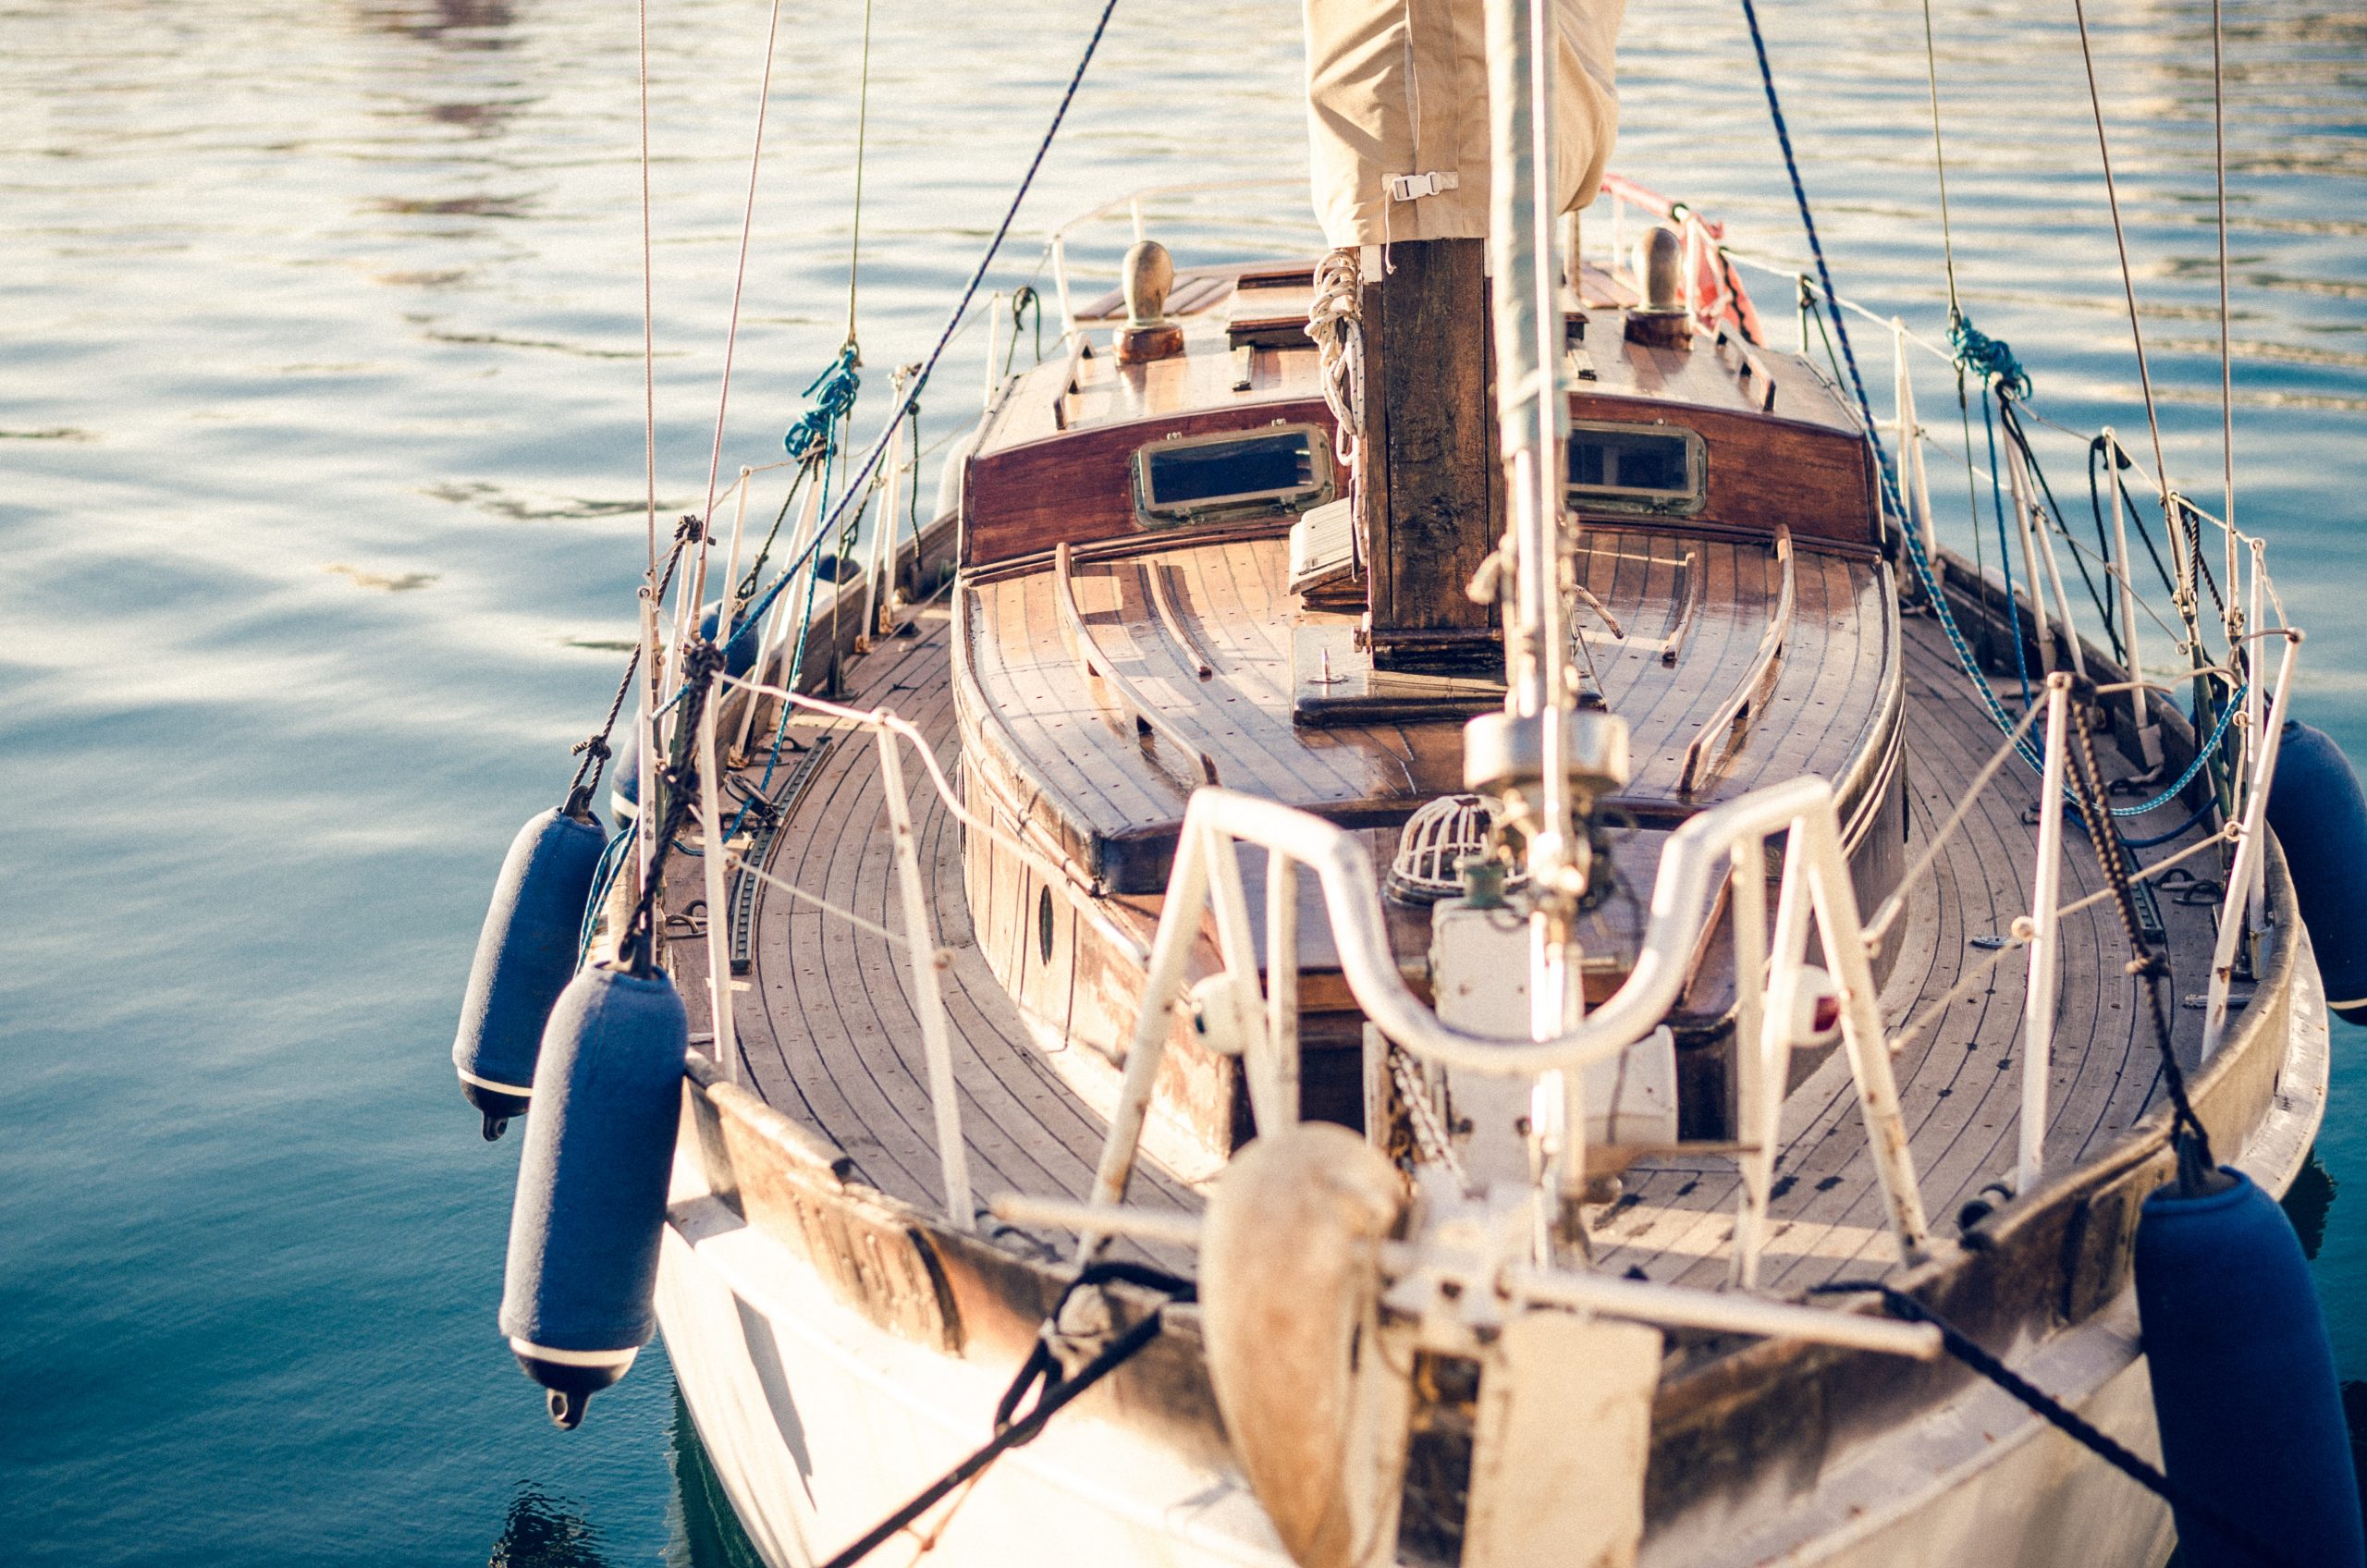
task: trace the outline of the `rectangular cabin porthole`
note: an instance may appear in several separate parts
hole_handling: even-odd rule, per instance
[[[1328,435],[1314,424],[1277,424],[1250,431],[1171,438],[1140,447],[1134,458],[1136,514],[1147,528],[1168,528],[1218,520],[1294,513],[1333,498],[1335,491]]]
[[[1685,516],[1699,512],[1705,500],[1706,455],[1700,435],[1689,429],[1662,423],[1644,424],[1574,422],[1568,440],[1567,496],[1571,506],[1584,510],[1640,512]]]

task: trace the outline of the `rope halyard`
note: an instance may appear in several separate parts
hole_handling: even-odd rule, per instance
[[[711,450],[705,515],[713,516],[749,251],[753,235],[753,219],[764,146],[764,137],[777,43],[780,0],[771,0],[745,198]]]
[[[962,324],[987,274],[1001,248],[1064,120],[1113,16],[1118,0],[1106,0],[1045,132],[983,255],[973,271],[954,308],[900,405],[894,409],[843,491],[837,508],[789,570],[799,567],[839,525],[845,509],[855,497],[867,495],[865,487],[880,461],[910,404],[914,403]]]
[[[2155,476],[2162,489],[2165,512],[2170,506],[2171,485],[2165,458],[2158,414],[2134,291],[2133,278],[2113,169],[2085,13],[2083,0],[2072,0],[2099,147],[2102,166],[2140,385],[2155,460]]]

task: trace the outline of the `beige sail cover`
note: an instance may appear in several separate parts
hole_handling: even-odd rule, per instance
[[[1331,246],[1340,247],[1413,239],[1487,237],[1490,153],[1484,0],[1305,0],[1314,208]],[[1539,0],[1550,11],[1558,50],[1554,71],[1555,176],[1560,211],[1580,210],[1593,200],[1616,134],[1615,49],[1625,0]]]

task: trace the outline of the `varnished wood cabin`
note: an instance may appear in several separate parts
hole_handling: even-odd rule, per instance
[[[982,425],[963,482],[953,690],[970,801],[1055,858],[1073,881],[1060,890],[982,835],[966,847],[966,887],[987,960],[1045,1041],[1114,1052],[1132,1025],[1142,975],[1112,937],[1148,944],[1190,790],[1221,782],[1369,831],[1378,864],[1390,864],[1401,826],[1425,802],[1463,790],[1463,721],[1503,703],[1498,611],[1466,593],[1503,530],[1479,241],[1395,246],[1389,282],[1366,288],[1367,417],[1360,485],[1340,467],[1306,320],[1314,280],[1306,269],[1198,270],[1179,276],[1166,310],[1182,329],[1180,353],[1123,363],[1105,335],[1011,383]],[[1896,597],[1881,545],[1874,472],[1854,413],[1806,362],[1745,346],[1737,324],[1711,338],[1630,311],[1632,291],[1590,268],[1569,330],[1576,372],[1568,496],[1578,519],[1582,691],[1631,727],[1632,778],[1608,803],[1615,895],[1597,908],[1586,937],[1588,992],[1606,996],[1624,977],[1663,836],[1692,813],[1778,779],[1816,773],[1838,786],[1866,906],[1886,893],[1900,864],[1900,653]],[[1306,1115],[1363,1122],[1362,1027],[1318,920],[1302,925],[1302,1089]],[[1677,1021],[1684,1128],[1703,1140],[1726,1135],[1730,983],[1709,963]],[[1252,1131],[1238,1064],[1178,1038],[1164,1105],[1211,1167]],[[1304,594],[1292,593],[1293,525],[1354,490],[1358,512],[1349,567]],[[1387,906],[1408,979],[1426,987],[1429,906],[1399,898]],[[1085,1052],[1066,1052],[1084,1093],[1105,1104],[1115,1080]],[[1123,316],[1115,296],[1087,309],[1089,321]]]

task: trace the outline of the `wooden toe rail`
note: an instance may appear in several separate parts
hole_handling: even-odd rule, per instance
[[[1147,737],[1154,732],[1196,762],[1199,776],[1191,783],[1215,785],[1220,782],[1216,761],[1144,697],[1102,650],[1084,619],[1074,595],[1072,546],[1064,541],[1054,547],[1053,582],[1062,622],[1073,638],[1088,677],[1098,676],[1121,706],[1131,713],[1138,731]]]
[[[1704,770],[1703,764],[1715,747],[1720,764],[1740,744],[1778,670],[1793,618],[1797,587],[1792,540],[1788,529],[1776,530],[1775,549],[1781,574],[1778,600],[1749,668],[1687,745],[1677,784],[1679,794],[1691,793],[1716,767]]]

